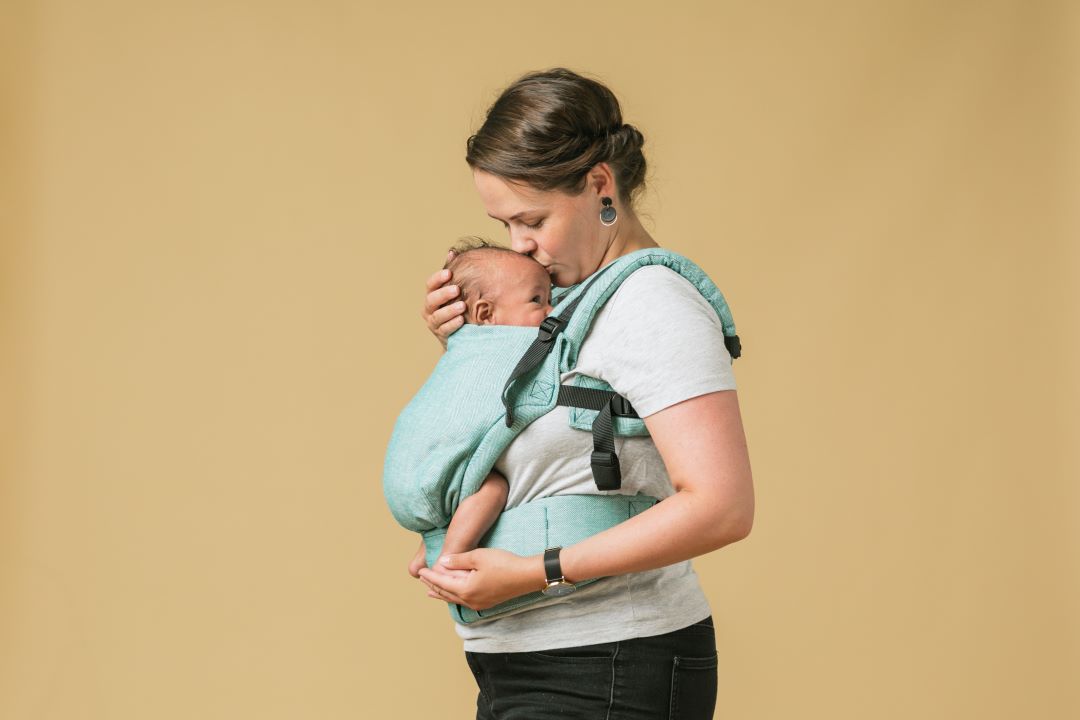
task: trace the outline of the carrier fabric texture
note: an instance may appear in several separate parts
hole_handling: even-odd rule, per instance
[[[551,316],[558,316],[579,297],[578,303],[561,331],[549,341],[552,347],[538,367],[517,379],[507,392],[513,423],[507,427],[503,391],[512,370],[538,337],[537,327],[466,324],[448,337],[446,350],[426,382],[399,415],[386,452],[383,476],[384,496],[397,523],[424,536],[428,566],[436,562],[449,521],[461,501],[476,492],[504,450],[525,427],[557,405],[561,374],[574,369],[578,350],[596,314],[625,278],[645,265],[662,264],[687,278],[719,314],[725,336],[737,339],[731,314],[720,291],[701,268],[681,254],[659,248],[647,248],[622,256],[571,288],[561,289]],[[535,500],[504,512],[480,542],[481,547],[496,547],[525,556],[541,553],[546,547],[570,545],[614,525],[651,506],[658,500],[650,496],[598,491],[587,495],[558,495]],[[499,614],[544,597],[538,591],[479,612],[451,603],[450,610],[455,621],[466,623]],[[616,435],[648,435],[642,419],[616,416],[613,429]],[[570,426],[588,432],[599,411],[571,407]],[[601,390],[613,390],[601,380],[579,375],[573,384]]]

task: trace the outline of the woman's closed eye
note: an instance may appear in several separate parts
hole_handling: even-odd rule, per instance
[[[523,223],[527,228],[532,229],[539,229],[542,225],[544,221],[544,218],[539,219],[535,224]],[[509,224],[505,221],[500,221],[504,227],[504,229],[509,229]]]

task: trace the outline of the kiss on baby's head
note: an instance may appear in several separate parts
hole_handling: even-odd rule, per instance
[[[453,281],[460,289],[459,300],[466,302],[465,322],[482,325],[538,326],[551,311],[551,278],[544,266],[529,256],[515,252],[511,249],[480,238],[466,238],[453,247],[455,256],[443,266],[450,269]]]

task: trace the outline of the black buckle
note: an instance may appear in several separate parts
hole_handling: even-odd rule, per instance
[[[616,394],[611,397],[610,402],[612,410],[612,414],[616,416],[629,417],[637,417],[637,413],[627,399],[619,394]]]
[[[562,327],[563,322],[558,316],[549,316],[539,325],[538,340],[545,343],[549,342],[558,334]]]
[[[619,462],[615,453],[606,451],[594,451],[591,456],[591,467],[596,485],[599,490],[616,490],[621,488],[621,474]]]
[[[616,455],[614,452],[606,451],[598,451],[594,450],[591,455],[591,464],[607,467],[618,467],[618,460]]]

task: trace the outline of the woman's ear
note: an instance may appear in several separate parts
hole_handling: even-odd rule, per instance
[[[599,196],[617,197],[617,189],[614,174],[610,165],[606,162],[600,162],[588,171],[586,188],[593,190]]]

